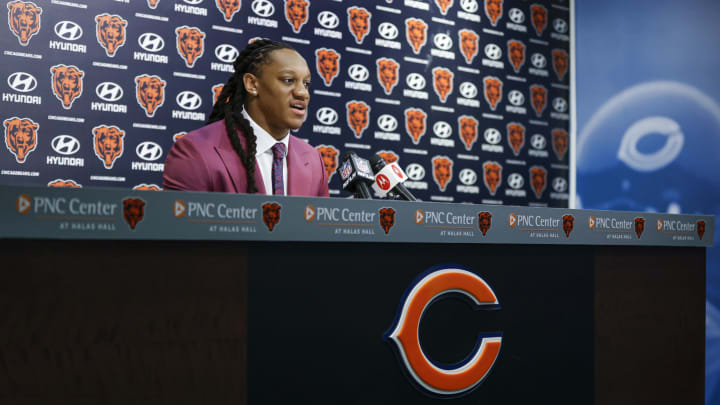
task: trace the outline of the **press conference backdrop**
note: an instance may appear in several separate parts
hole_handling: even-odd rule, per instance
[[[5,147],[0,154],[0,183],[75,187],[96,186],[159,189],[164,160],[175,139],[204,124],[217,94],[232,72],[232,61],[253,38],[265,37],[290,43],[306,58],[312,73],[312,99],[307,120],[297,134],[319,149],[327,166],[332,196],[344,194],[334,170],[341,154],[352,149],[365,158],[378,151],[388,161],[397,160],[411,178],[406,186],[422,200],[567,207],[568,202],[569,110],[569,13],[567,0],[463,0],[350,2],[306,0],[137,0],[19,0],[7,1],[8,23],[0,42],[3,51],[1,104]]]
[[[720,146],[720,83],[717,79],[717,68],[720,64],[716,41],[719,35],[720,4],[710,0],[692,0],[680,3],[671,0],[633,1],[608,0],[603,2],[576,2],[578,131],[577,172],[578,208],[629,210],[720,215],[720,161],[718,157]],[[720,404],[720,287],[720,253],[717,246],[708,249],[707,306],[706,398],[708,404]]]

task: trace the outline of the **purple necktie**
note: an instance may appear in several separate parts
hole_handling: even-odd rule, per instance
[[[284,143],[277,143],[272,146],[273,158],[272,172],[273,192],[274,195],[284,195],[283,163],[283,159],[285,156],[286,151]]]

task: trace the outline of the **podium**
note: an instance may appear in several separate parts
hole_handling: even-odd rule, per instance
[[[521,403],[530,402],[618,404],[642,403],[704,403],[705,248],[713,244],[714,217],[540,208],[194,193],[0,187],[0,234],[4,263],[0,276],[0,398],[6,403],[409,403]],[[455,290],[428,300],[414,332],[424,356],[447,375],[457,371],[484,339],[500,338],[500,350],[482,381],[456,393],[439,393],[422,386],[389,335],[419,280],[450,268],[480,278],[493,292],[498,304],[479,307]]]

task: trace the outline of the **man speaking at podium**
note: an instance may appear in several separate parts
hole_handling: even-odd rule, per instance
[[[290,129],[299,129],[306,116],[310,97],[309,88],[311,74],[306,62],[300,54],[284,43],[259,38],[247,46],[234,61],[235,72],[224,86],[210,115],[207,125],[179,139],[168,154],[163,175],[163,189],[175,190],[245,193],[259,193],[273,195],[329,196],[328,181],[321,156],[317,150],[307,143],[289,134]]]

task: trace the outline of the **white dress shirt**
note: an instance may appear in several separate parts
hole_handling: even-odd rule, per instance
[[[289,152],[289,137],[287,134],[283,139],[279,141],[274,138],[265,130],[256,123],[243,108],[242,114],[249,122],[257,139],[256,144],[256,159],[267,195],[273,195],[272,168],[274,158],[272,148],[274,144],[280,142],[285,145],[286,153],[283,159],[283,176],[284,190],[283,194],[287,196],[287,186],[288,182],[287,171],[287,155]]]

